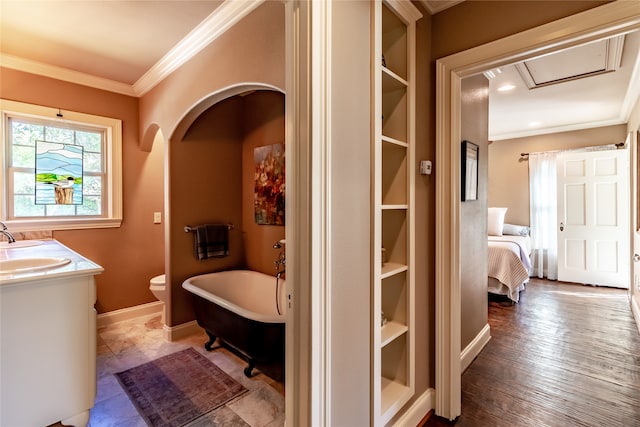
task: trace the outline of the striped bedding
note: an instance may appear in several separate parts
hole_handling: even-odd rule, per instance
[[[531,270],[531,265],[529,256],[530,252],[530,240],[528,236],[489,236],[488,241],[488,276],[498,280],[489,280],[488,291],[495,294],[505,295],[515,302],[519,302],[519,295],[525,284],[529,279],[529,274]]]

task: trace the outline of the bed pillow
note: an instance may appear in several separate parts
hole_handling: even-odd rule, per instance
[[[529,235],[529,227],[527,226],[517,225],[505,223],[503,227],[503,235],[525,236]]]
[[[499,236],[503,236],[504,219],[506,212],[508,208],[501,208],[490,207],[488,210],[488,221],[487,225],[488,235]]]

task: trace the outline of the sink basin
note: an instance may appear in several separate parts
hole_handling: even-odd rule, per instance
[[[0,249],[13,249],[30,247],[42,245],[44,242],[41,240],[18,240],[10,244],[6,241],[0,242]]]
[[[20,258],[4,260],[0,260],[0,274],[17,274],[50,269],[56,268],[67,264],[71,262],[69,258],[51,257],[32,257],[28,258]]]

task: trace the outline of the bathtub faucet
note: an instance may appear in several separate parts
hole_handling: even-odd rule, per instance
[[[276,277],[280,278],[283,273],[284,275],[285,271],[286,260],[285,251],[281,250],[278,256],[278,257],[274,263],[276,267]],[[281,241],[276,242],[273,246],[274,249],[282,249],[284,241],[283,243],[282,239]]]
[[[274,263],[276,267],[276,274],[278,278],[283,274],[285,273],[286,258],[284,252],[285,251],[281,251],[279,255],[277,260]]]
[[[2,222],[0,222],[0,228],[1,226],[0,233],[2,234],[7,238],[8,242],[9,243],[13,243],[15,242],[15,238],[14,237],[8,230],[6,225]]]

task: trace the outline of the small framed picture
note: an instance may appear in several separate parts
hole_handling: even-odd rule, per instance
[[[479,149],[478,145],[466,140],[462,141],[461,154],[461,182],[462,186],[461,191],[461,200],[464,201],[478,200],[478,169]]]

